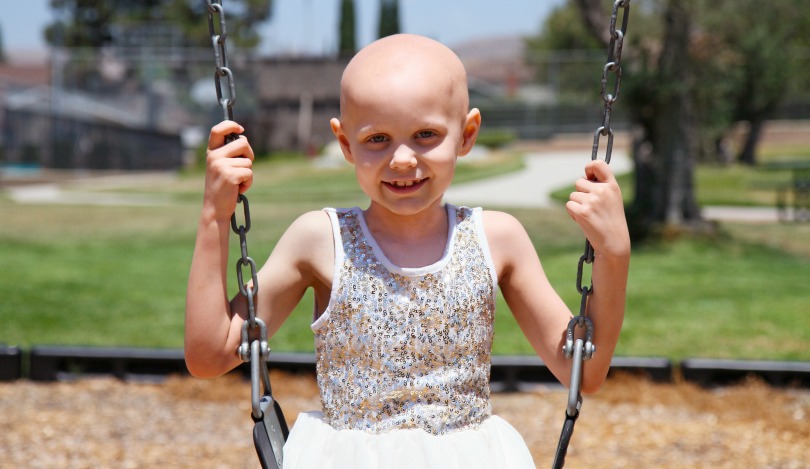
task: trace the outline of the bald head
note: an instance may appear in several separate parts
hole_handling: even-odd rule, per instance
[[[452,50],[437,41],[422,36],[406,34],[398,34],[379,39],[358,52],[346,67],[341,80],[341,115],[345,116],[348,110],[348,104],[380,92],[391,99],[407,99],[407,92],[416,90],[415,83],[429,82],[447,101],[447,106],[462,117],[467,113],[469,102],[466,72],[462,63]]]

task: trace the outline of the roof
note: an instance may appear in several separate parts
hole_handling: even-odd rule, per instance
[[[0,86],[3,85],[15,87],[26,87],[46,85],[50,82],[51,74],[51,70],[49,64],[45,63],[0,63]]]
[[[18,93],[10,94],[4,98],[5,108],[9,110],[18,110],[46,114],[51,114],[85,121],[109,123],[129,127],[146,127],[145,119],[130,110],[118,108],[98,100],[87,94],[71,91],[60,90],[47,86],[38,86]]]

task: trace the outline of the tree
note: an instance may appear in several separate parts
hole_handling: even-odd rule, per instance
[[[378,38],[382,38],[388,36],[400,33],[399,8],[399,4],[398,0],[380,0],[380,14],[378,28]]]
[[[701,73],[702,82],[720,78],[725,85],[726,96],[719,97],[728,103],[728,125],[737,122],[748,122],[748,131],[744,143],[737,156],[739,162],[751,165],[756,164],[756,149],[764,124],[784,100],[796,78],[804,75],[798,67],[808,41],[806,35],[810,29],[810,3],[806,0],[785,0],[768,4],[767,9],[757,0],[703,0],[701,37],[712,45],[710,55],[704,62],[715,62],[722,66],[708,67],[717,73],[712,77]]]
[[[4,45],[2,32],[2,28],[0,28],[0,63],[2,63],[6,62],[6,58]]]
[[[341,5],[339,27],[339,48],[338,53],[340,57],[350,57],[354,55],[356,51],[355,15],[355,9],[354,0],[341,0]]]
[[[749,122],[749,130],[738,160],[751,164],[756,163],[755,150],[763,124],[788,96],[810,98],[810,7],[807,0],[785,0],[769,3],[767,7],[755,0],[633,0],[629,31],[622,58],[621,109],[629,111],[636,128],[633,138],[632,154],[635,165],[635,196],[627,214],[635,235],[647,234],[662,227],[689,229],[708,226],[701,220],[694,194],[694,169],[696,160],[717,158],[721,142],[736,122]],[[608,43],[609,6],[603,0],[573,0],[550,16],[541,35],[527,44],[533,49],[554,48],[577,49],[596,38],[603,46]],[[565,86],[578,86],[575,79],[566,79]],[[584,29],[592,39],[580,37]],[[588,93],[589,87],[579,90],[579,94]]]
[[[594,60],[605,61],[604,47],[600,40],[592,35],[582,21],[578,9],[567,3],[555,8],[546,18],[542,29],[539,35],[525,39],[526,58],[529,64],[534,67],[535,76],[541,81],[546,81],[553,89],[558,103],[574,103],[579,104],[592,103],[599,99],[598,88],[594,87]]]
[[[185,47],[211,47],[206,18],[206,5],[205,1],[171,0],[140,0],[136,2],[125,0],[50,0],[51,8],[59,13],[59,18],[46,28],[45,37],[49,44],[67,47],[99,48],[116,43],[125,43],[132,31],[168,26],[176,32],[172,40]],[[259,44],[258,25],[270,18],[272,10],[272,0],[230,0],[224,3],[227,19],[227,31],[229,44],[245,48],[252,48]]]
[[[639,128],[633,139],[632,155],[635,166],[635,192],[633,201],[628,210],[628,219],[634,238],[639,239],[663,228],[681,231],[705,227],[694,194],[694,111],[690,94],[694,83],[694,71],[690,66],[689,48],[692,33],[695,0],[662,0],[650,3],[650,11],[658,14],[660,35],[632,41],[632,53],[623,55],[624,72],[621,93],[628,102],[627,106]],[[593,35],[608,44],[608,21],[602,0],[574,0],[585,23]],[[631,28],[640,23],[637,16],[630,21]]]
[[[46,28],[45,35],[46,40],[49,44],[57,46],[99,48],[110,43],[112,39],[111,29],[114,15],[113,11],[115,6],[113,2],[98,2],[90,0],[51,0],[51,8],[61,13],[60,18]]]

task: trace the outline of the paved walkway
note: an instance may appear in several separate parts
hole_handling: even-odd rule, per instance
[[[551,199],[549,195],[555,190],[568,186],[583,175],[585,165],[591,156],[579,151],[555,150],[527,154],[525,158],[525,169],[517,172],[462,184],[453,184],[446,194],[446,200],[459,205],[494,207],[544,208],[563,207],[560,203]],[[161,195],[117,193],[113,190],[102,193],[95,191],[82,191],[80,186],[66,192],[59,183],[40,183],[7,187],[6,192],[15,203],[42,203],[108,205],[133,205],[148,206],[169,204],[170,200]],[[759,223],[774,223],[780,221],[776,209],[771,207],[702,207],[705,219],[721,221],[737,221]],[[112,189],[123,186],[134,186],[160,178],[169,181],[175,176],[169,173],[113,175],[93,178],[94,189],[101,187]],[[616,174],[632,171],[632,162],[624,150],[614,149],[610,164]],[[337,156],[334,160],[342,162],[342,157]]]
[[[537,208],[562,207],[560,203],[551,199],[549,195],[555,190],[572,185],[574,181],[583,175],[584,166],[591,156],[580,152],[556,151],[557,152],[530,153],[525,157],[525,170],[479,181],[453,185],[447,193],[446,200],[455,204],[472,206]],[[779,221],[778,213],[774,207],[733,207],[709,206],[702,208],[703,215],[707,220],[764,223],[774,223]],[[624,150],[613,150],[610,165],[615,173],[624,173],[632,170],[632,161]]]
[[[67,176],[53,177],[55,182],[38,182],[10,185],[5,191],[14,202],[22,204],[55,204],[78,205],[135,206],[148,206],[167,205],[171,203],[170,197],[160,194],[137,194],[115,191],[120,188],[131,188],[161,182],[168,184],[175,180],[176,176],[173,172],[134,172],[129,173],[75,177]]]
[[[525,169],[518,172],[463,184],[454,185],[447,191],[446,200],[456,204],[511,207],[545,207],[560,206],[548,196],[553,191],[570,185],[584,174],[584,167],[591,157],[579,152],[553,152],[528,154],[525,158]],[[610,164],[616,174],[631,171],[631,162],[625,152],[613,151]]]
[[[7,193],[14,202],[22,204],[48,204],[71,205],[94,205],[117,206],[151,206],[168,205],[171,201],[164,196],[143,194],[109,193],[72,191],[64,191],[59,185],[47,183],[9,188]]]

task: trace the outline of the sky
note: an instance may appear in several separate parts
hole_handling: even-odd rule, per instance
[[[400,19],[402,32],[419,34],[431,37],[452,47],[468,40],[511,35],[529,35],[537,32],[544,18],[555,6],[563,4],[566,0],[504,0],[497,2],[490,0],[400,0]],[[259,49],[263,54],[284,54],[313,55],[328,54],[337,50],[337,32],[339,0],[274,0],[274,17],[260,27],[262,43]],[[42,37],[42,29],[53,19],[48,0],[0,0],[3,4],[0,25],[4,49],[9,55],[24,53],[30,55],[45,54],[47,47]],[[358,46],[362,47],[376,38],[378,8],[379,0],[355,0],[358,32]],[[228,2],[223,3],[227,10]]]

